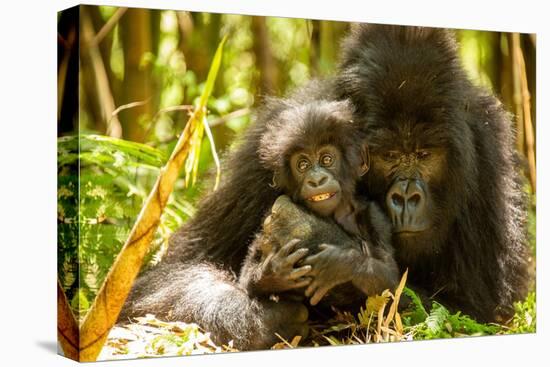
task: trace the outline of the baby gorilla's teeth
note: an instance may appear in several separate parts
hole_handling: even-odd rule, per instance
[[[320,201],[326,200],[330,198],[331,197],[331,193],[325,193],[317,195],[311,197],[310,200],[315,202]]]

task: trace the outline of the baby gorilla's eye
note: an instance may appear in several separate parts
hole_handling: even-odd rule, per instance
[[[297,167],[300,172],[303,172],[307,170],[310,166],[310,164],[308,160],[306,159],[302,159],[297,162]]]
[[[416,154],[417,159],[419,159],[419,160],[428,158],[430,156],[430,152],[426,150],[419,150],[421,151],[417,151]]]
[[[331,155],[327,154],[326,154],[322,156],[320,160],[321,165],[328,167],[332,165],[333,163],[333,158]]]

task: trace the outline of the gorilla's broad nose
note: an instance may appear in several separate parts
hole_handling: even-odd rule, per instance
[[[315,188],[322,187],[328,180],[328,175],[322,172],[312,172],[307,179],[307,183],[311,188]]]
[[[422,185],[422,181],[415,179],[398,178],[393,184],[388,191],[386,198],[386,203],[388,211],[394,227],[394,232],[418,232],[426,229],[426,221],[427,217],[426,208],[426,195]]]

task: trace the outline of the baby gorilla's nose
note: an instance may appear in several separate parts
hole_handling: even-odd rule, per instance
[[[316,188],[321,187],[325,184],[327,183],[328,179],[329,178],[327,174],[323,172],[311,172],[313,173],[309,174],[307,179],[306,184],[312,188]]]

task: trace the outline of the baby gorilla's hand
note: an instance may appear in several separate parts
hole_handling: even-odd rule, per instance
[[[273,250],[267,255],[262,268],[262,278],[264,282],[270,283],[270,288],[272,292],[281,292],[304,287],[310,284],[312,278],[306,277],[312,268],[309,264],[295,268],[296,263],[305,257],[308,253],[308,248],[303,248],[295,249],[300,240],[294,239],[289,242],[279,249]]]
[[[307,257],[303,262],[304,265],[310,265],[312,268],[308,275],[314,277],[305,292],[305,297],[311,297],[310,301],[311,305],[315,305],[334,287],[352,280],[357,260],[361,255],[357,249],[350,247],[343,248],[339,246],[324,244],[318,246],[321,251],[314,255]]]

